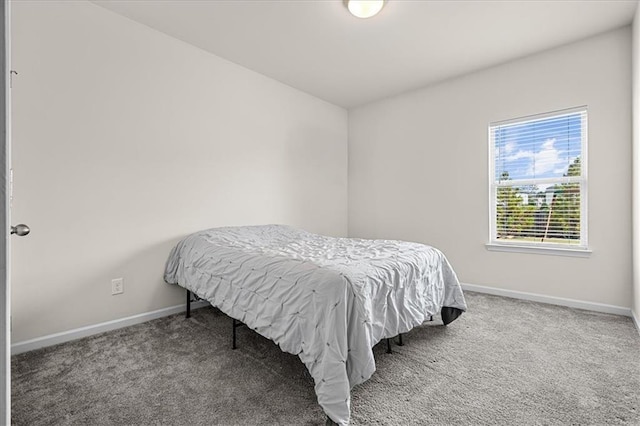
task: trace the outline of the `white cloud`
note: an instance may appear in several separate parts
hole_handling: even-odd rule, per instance
[[[510,154],[515,149],[516,145],[515,141],[511,140],[505,144],[505,145],[504,149],[506,154]]]
[[[506,157],[507,162],[508,161],[513,161],[518,160],[524,158],[529,158],[533,160],[534,156],[533,152],[520,150],[516,154]]]
[[[512,140],[505,142],[504,146],[500,147],[501,146],[496,146],[496,149],[495,154],[497,158],[508,155],[517,147],[517,143],[513,140]]]
[[[560,151],[554,147],[556,140],[554,137],[543,142],[540,151],[536,152],[530,151],[520,150],[514,154],[506,157],[506,161],[514,161],[522,159],[529,159],[531,160],[526,173],[529,176],[539,176],[549,172],[557,174],[565,173],[567,167],[566,162],[566,158],[560,158]]]

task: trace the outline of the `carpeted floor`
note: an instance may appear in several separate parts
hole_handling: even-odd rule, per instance
[[[404,347],[394,346],[394,354],[386,354],[382,343],[374,349],[378,370],[370,380],[352,390],[352,423],[391,425],[419,424],[512,425],[547,424],[640,424],[640,337],[629,318],[467,292],[469,311],[445,328],[437,319],[406,334]],[[233,352],[230,347],[231,320],[210,307],[194,311],[192,319],[177,315],[20,355],[12,358],[12,414],[15,425],[154,425],[269,424],[322,425],[326,418],[316,402],[313,385],[298,357],[283,353],[270,341],[245,328],[238,329],[239,348]]]

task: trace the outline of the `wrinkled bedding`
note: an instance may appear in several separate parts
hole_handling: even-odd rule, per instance
[[[279,345],[282,350],[299,356],[314,379],[318,402],[330,418],[338,424],[348,424],[350,416],[350,389],[370,378],[376,369],[372,347],[382,339],[407,332],[430,316],[438,313],[443,306],[466,310],[466,303],[456,275],[443,254],[435,248],[422,244],[398,241],[324,237],[284,225],[268,225],[209,229],[187,236],[173,248],[166,264],[165,282],[179,284]]]

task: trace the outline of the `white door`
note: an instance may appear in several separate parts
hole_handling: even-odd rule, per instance
[[[11,397],[11,380],[10,357],[11,347],[10,343],[11,309],[10,265],[10,242],[9,238],[12,234],[27,235],[30,230],[24,225],[10,226],[11,188],[11,107],[10,84],[11,75],[10,56],[10,3],[6,1],[0,1],[0,82],[0,145],[0,346],[0,379],[2,383],[0,390],[0,424],[10,425]]]
[[[9,10],[7,1],[3,1],[0,10],[2,26],[0,33],[0,56],[1,64],[0,68],[1,78],[0,91],[1,95],[0,108],[0,255],[0,307],[1,311],[0,320],[1,346],[0,350],[2,386],[0,392],[0,423],[10,425],[10,334],[10,307],[9,252],[9,225],[10,169],[10,97],[8,80],[10,76],[9,35]]]

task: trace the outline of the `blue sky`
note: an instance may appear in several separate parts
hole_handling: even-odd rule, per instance
[[[568,167],[581,153],[581,141],[582,137],[581,120],[581,111],[560,117],[553,117],[524,123],[499,126],[495,128],[495,164],[496,178],[500,177],[503,171],[508,171],[511,179],[526,179],[560,177],[567,172]]]

